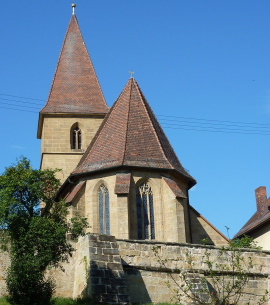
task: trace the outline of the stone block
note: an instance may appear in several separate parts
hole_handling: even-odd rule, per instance
[[[118,263],[108,263],[107,266],[108,269],[113,270],[122,270],[122,265]]]
[[[119,255],[119,253],[118,249],[103,249],[103,254],[106,255]]]

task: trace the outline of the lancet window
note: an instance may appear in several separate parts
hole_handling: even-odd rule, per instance
[[[103,185],[101,185],[98,191],[99,212],[99,221],[100,233],[103,234],[110,234],[110,218],[109,193],[107,188]]]
[[[75,127],[74,125],[71,131],[71,148],[74,149],[81,149],[82,145],[82,139],[81,130],[78,125],[79,124],[75,124]]]
[[[137,225],[138,239],[155,239],[155,231],[154,214],[154,210],[153,193],[150,186],[147,183],[143,183],[138,187],[136,195],[137,215]]]

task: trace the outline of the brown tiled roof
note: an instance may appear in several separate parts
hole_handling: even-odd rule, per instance
[[[67,194],[65,198],[65,202],[68,203],[72,202],[81,189],[86,185],[86,184],[85,180],[84,182],[75,186],[70,193]]]
[[[94,69],[83,40],[76,17],[75,15],[72,15],[65,38],[51,88],[47,103],[40,113],[65,113],[88,114],[104,114],[108,112],[108,107],[106,103],[97,78]]]
[[[187,198],[183,191],[182,191],[178,185],[175,181],[171,179],[166,177],[162,177],[162,178],[166,183],[172,191],[177,198]]]
[[[117,174],[116,176],[115,193],[116,194],[128,194],[130,189],[130,185],[131,175],[130,173],[125,173],[121,174]]]
[[[132,77],[128,82],[101,125],[99,130],[79,163],[73,174],[83,173],[118,166],[130,166],[163,169],[171,169],[175,170],[189,179],[193,185],[197,182],[190,176],[182,166],[150,107],[142,93],[136,81]]]
[[[258,228],[267,222],[269,223],[270,221],[270,211],[268,210],[263,213],[262,215],[258,210],[248,221],[237,233],[234,237],[235,238],[236,238],[243,236],[241,235],[248,234],[252,231]]]
[[[266,186],[261,186],[257,188],[256,187],[255,192],[256,204],[257,210],[256,212],[239,231],[234,237],[235,238],[241,237],[242,235],[251,233],[251,231],[255,230],[263,225],[267,222],[269,223],[270,219],[270,213],[269,209],[270,203],[270,198],[267,198]]]

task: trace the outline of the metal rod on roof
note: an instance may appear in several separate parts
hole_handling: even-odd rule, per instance
[[[75,12],[76,4],[73,2],[72,5],[72,13],[74,16]]]

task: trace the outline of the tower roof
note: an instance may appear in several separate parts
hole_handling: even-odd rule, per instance
[[[194,184],[197,182],[190,176],[182,166],[150,107],[140,89],[136,81],[132,78],[130,78],[120,95],[105,118],[98,131],[79,163],[73,174],[78,174],[119,166],[126,166],[175,170],[190,180]]]
[[[91,61],[81,34],[76,16],[73,14],[71,18],[61,51],[56,70],[47,103],[40,113],[64,113],[87,114],[106,114],[108,111],[108,107],[106,103]]]

